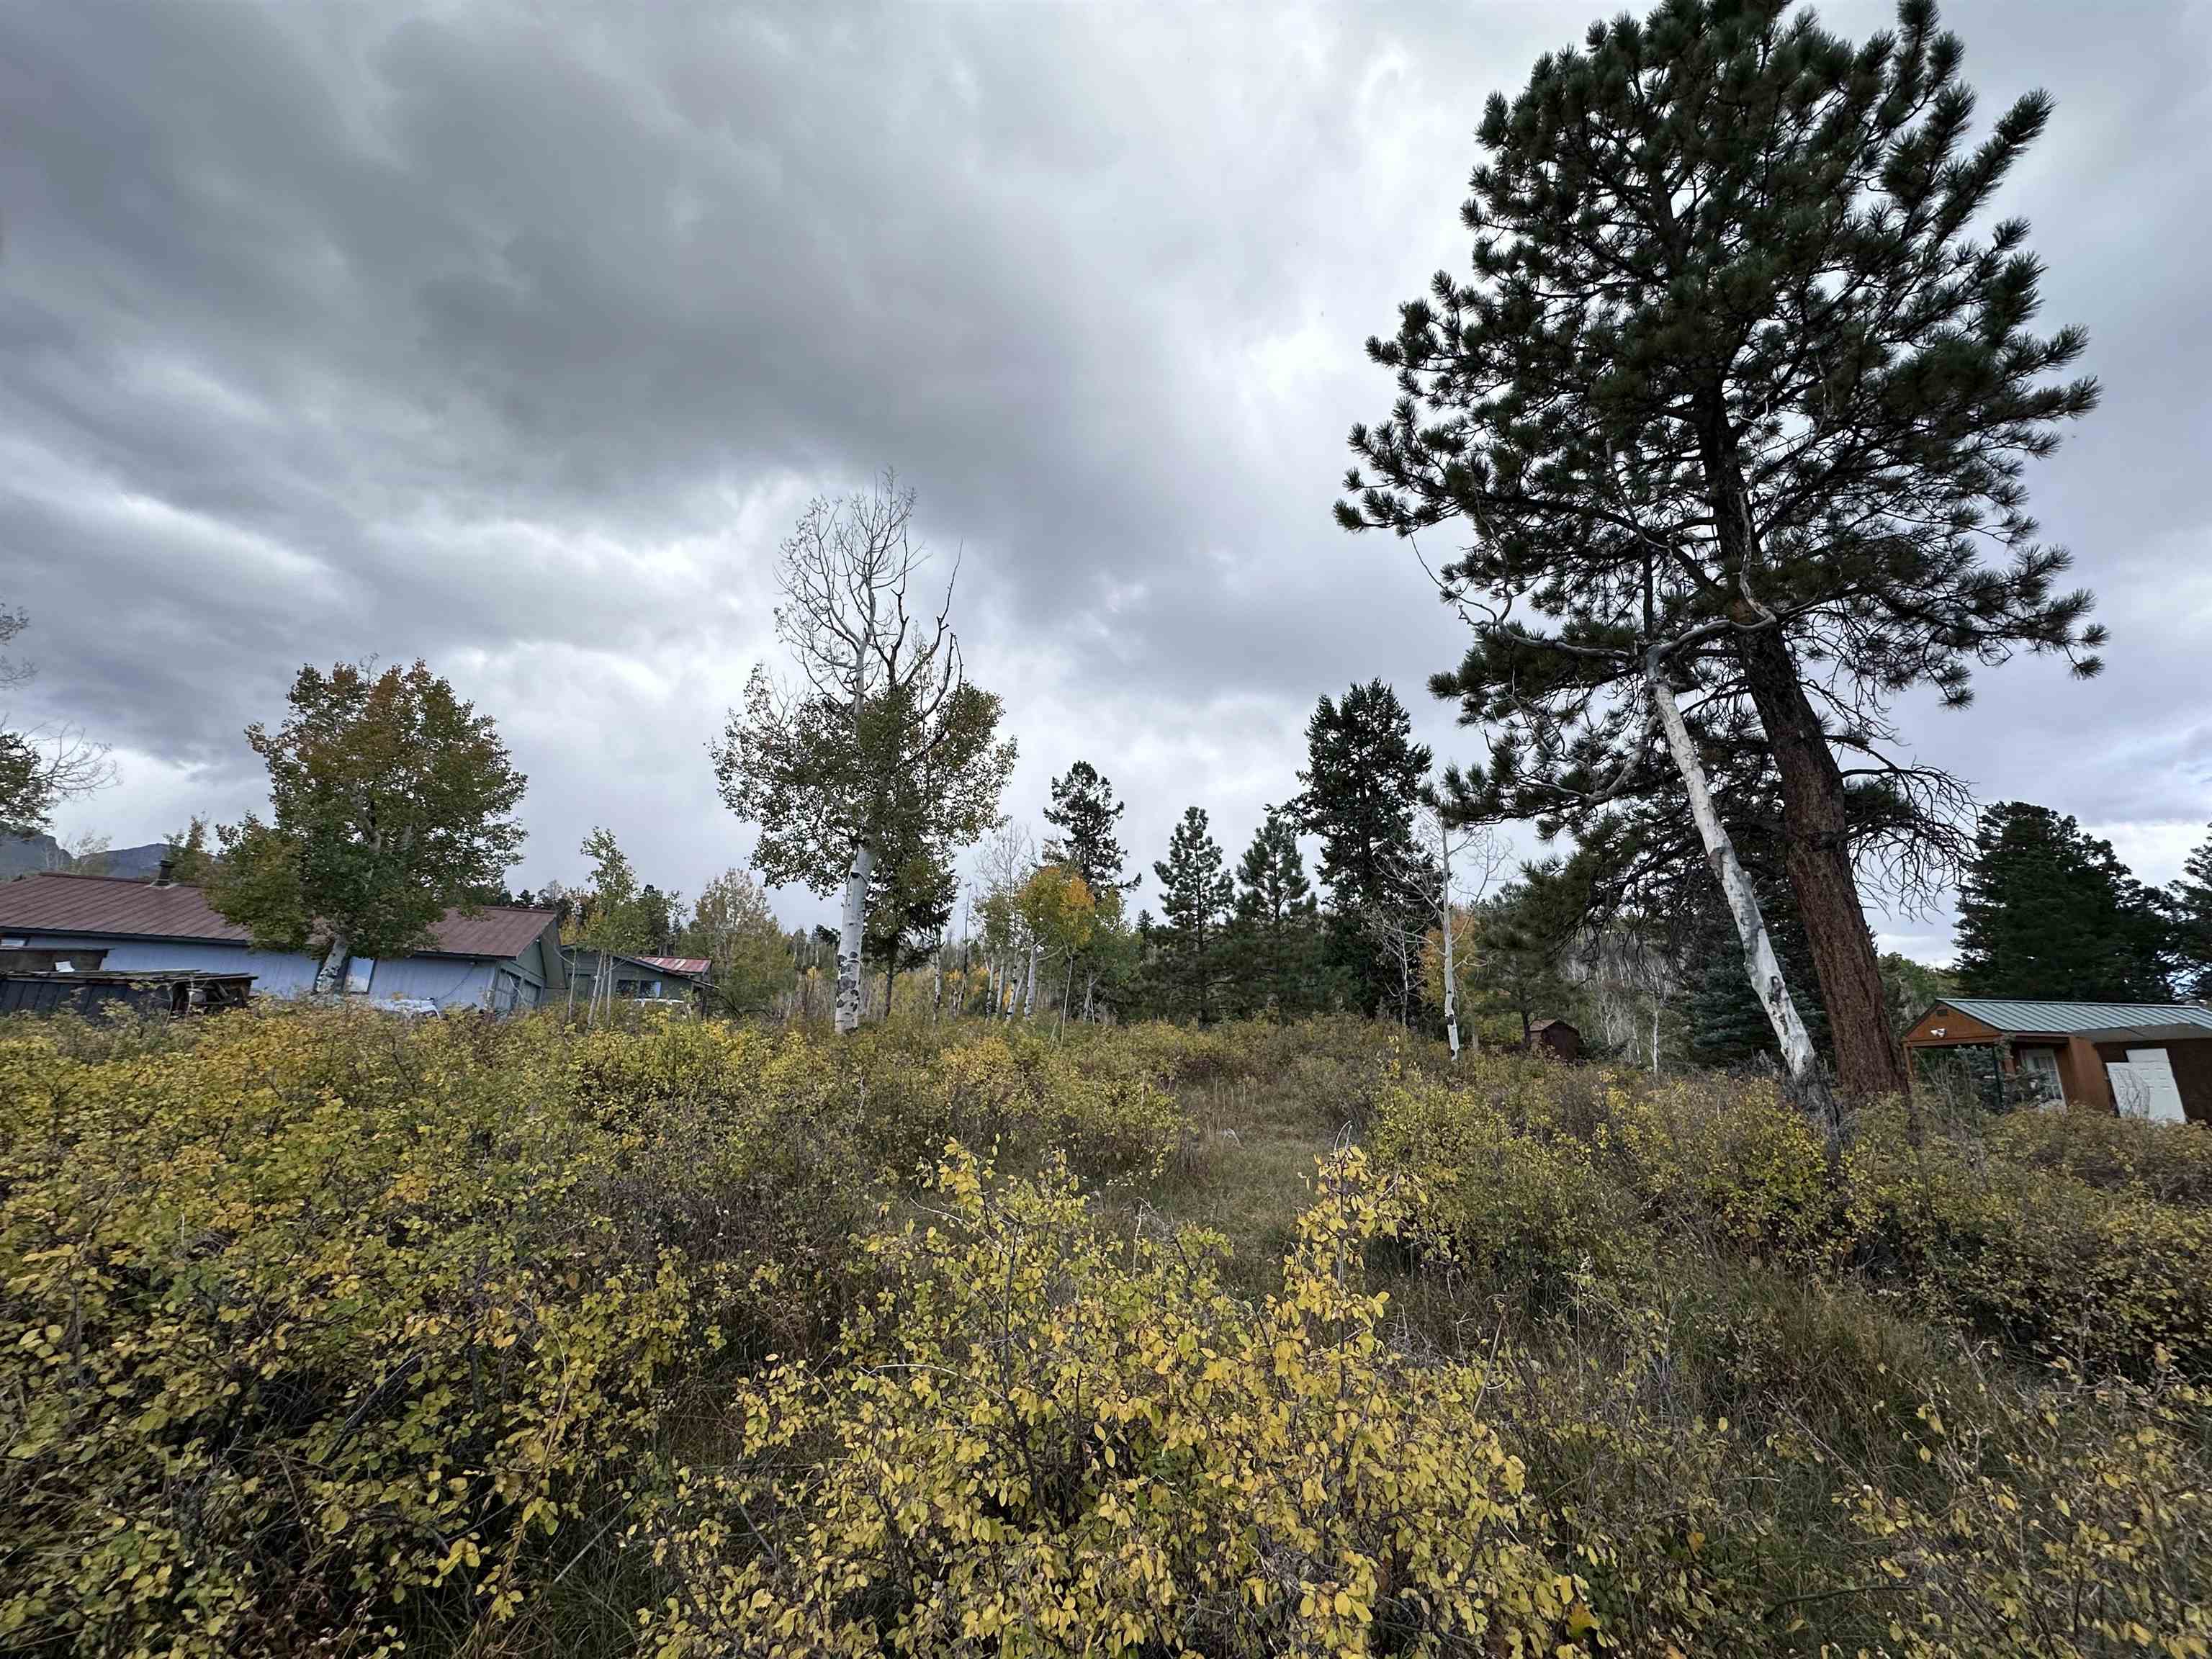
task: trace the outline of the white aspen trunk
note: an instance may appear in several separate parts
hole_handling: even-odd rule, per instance
[[[318,995],[329,994],[342,990],[343,972],[349,955],[348,940],[342,935],[333,939],[319,966],[313,985],[313,993]]]
[[[1024,1018],[1033,1017],[1035,1009],[1039,946],[1034,940],[1030,950],[1020,1012]]]
[[[1452,916],[1450,904],[1449,834],[1439,811],[1438,817],[1442,878],[1440,903],[1443,941],[1443,1010],[1449,1051],[1455,1064],[1460,1056],[1461,1045],[1456,1018],[1455,978]]]
[[[1072,1001],[1072,992],[1074,960],[1072,952],[1068,959],[1067,968],[1059,1020],[1059,1032],[1063,1034]]]
[[[1656,654],[1646,659],[1645,683],[1673,757],[1685,783],[1693,816],[1711,864],[1727,898],[1741,940],[1748,980],[1766,1010],[1782,1050],[1785,1067],[1793,1082],[1806,1083],[1817,1075],[1817,1059],[1806,1028],[1791,996],[1753,889],[1712,801],[1705,771]]]
[[[1095,981],[1095,970],[1086,969],[1085,996],[1082,1017],[1085,1023],[1091,1023],[1093,1019],[1093,998]]]
[[[866,842],[856,842],[842,896],[837,959],[837,981],[836,997],[836,1028],[840,1035],[851,1035],[860,1024],[864,991],[862,981],[862,938],[865,923],[866,891],[874,861],[874,848]]]
[[[944,984],[944,940],[940,935],[933,954],[932,1000],[932,1021],[934,1024],[940,1018]]]

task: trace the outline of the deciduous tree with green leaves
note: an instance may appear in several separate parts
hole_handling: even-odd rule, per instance
[[[526,832],[513,816],[527,781],[513,766],[494,723],[419,660],[407,669],[341,664],[328,672],[302,667],[287,696],[291,713],[273,732],[257,722],[246,735],[269,769],[270,818],[252,815],[218,831],[223,855],[207,896],[221,915],[249,929],[258,948],[320,952],[318,990],[335,988],[349,957],[398,957],[431,942],[433,927],[449,908],[469,911],[519,859]]]
[[[713,1000],[722,1012],[733,1015],[754,1014],[772,1009],[778,996],[792,988],[796,972],[791,944],[758,882],[743,870],[730,869],[705,884],[678,943],[678,953],[708,960]]]
[[[2098,666],[2090,596],[2056,586],[2069,562],[2027,516],[2022,473],[2097,397],[2092,380],[2058,379],[2085,348],[2078,328],[2033,332],[2040,271],[2018,219],[1973,228],[2051,113],[2040,92],[2016,100],[1979,144],[1966,143],[1974,100],[1929,0],[1905,0],[1896,29],[1853,46],[1779,0],[1671,0],[1648,15],[1592,25],[1584,48],[1547,54],[1517,98],[1489,100],[1463,220],[1474,238],[1472,281],[1441,274],[1370,353],[1397,376],[1399,400],[1382,423],[1354,427],[1341,523],[1411,535],[1451,522],[1467,542],[1436,574],[1475,635],[1462,666],[1433,684],[1491,735],[1489,759],[1449,780],[1463,813],[1579,827],[1626,797],[1663,793],[1688,803],[1727,895],[1750,976],[1801,1082],[1814,1070],[1809,1042],[1703,775],[1707,750],[1757,736],[1771,759],[1784,814],[1786,877],[1802,916],[1846,1093],[1895,1092],[1906,1082],[1855,878],[1864,872],[1863,818],[1900,825],[1908,845],[1955,845],[1965,804],[1957,781],[1900,757],[1890,711],[1898,695],[1922,684],[1964,705],[1972,669],[2023,650],[2063,653],[2084,674]]]
[[[933,611],[912,608],[913,590],[927,557],[910,535],[915,495],[887,471],[870,491],[812,501],[781,550],[776,629],[801,671],[797,686],[780,686],[763,665],[754,669],[742,710],[732,710],[712,759],[725,803],[760,826],[752,863],[772,884],[801,881],[824,896],[842,889],[836,1017],[838,1030],[849,1034],[860,1024],[864,939],[874,868],[889,848],[936,870],[993,825],[1017,749],[997,736],[1000,700],[969,682],[951,618],[951,580]]]

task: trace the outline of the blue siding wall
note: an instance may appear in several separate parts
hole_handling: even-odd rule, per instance
[[[429,1000],[441,1006],[489,1006],[495,965],[486,961],[427,957],[377,962],[368,993],[372,1000],[398,999]]]
[[[203,971],[253,974],[255,994],[289,996],[312,991],[319,963],[304,953],[263,952],[240,946],[207,942],[117,940],[108,944],[102,969],[116,971]],[[86,940],[57,940],[57,947]],[[33,948],[46,948],[42,940]]]
[[[73,946],[106,950],[102,969],[125,972],[201,971],[253,974],[255,994],[289,997],[313,992],[319,960],[304,953],[265,952],[215,942],[100,939],[96,937],[29,933],[23,936],[27,948],[66,950]],[[400,1000],[432,1002],[441,1007],[491,1007],[495,975],[502,965],[479,959],[416,957],[376,963],[367,994],[371,1002]],[[540,999],[525,974],[516,973],[525,988],[518,1000],[526,1007]]]

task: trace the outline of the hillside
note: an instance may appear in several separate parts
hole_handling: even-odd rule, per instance
[[[1055,1653],[2203,1654],[2212,1638],[2212,1139],[2199,1131],[2051,1113],[1936,1122],[1917,1146],[1893,1111],[1865,1114],[1834,1148],[1756,1079],[1642,1074],[1437,1050],[1366,1022],[1071,1030],[1066,1041],[980,1022],[872,1029],[843,1045],[805,1030],[690,1024],[618,1031],[288,1011],[121,1032],[15,1024],[0,1037],[0,1633],[11,1651],[202,1654]]]
[[[0,838],[0,880],[10,879],[18,875],[75,868],[80,861],[73,859],[51,835],[40,833],[25,836]],[[100,873],[135,879],[151,879],[168,849],[166,842],[155,842],[131,848],[106,850],[82,863]]]

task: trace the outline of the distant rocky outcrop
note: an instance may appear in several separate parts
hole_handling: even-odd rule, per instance
[[[70,871],[144,880],[153,879],[168,848],[163,842],[109,850],[75,860],[52,835],[40,833],[24,836],[0,838],[0,881],[37,872]]]

